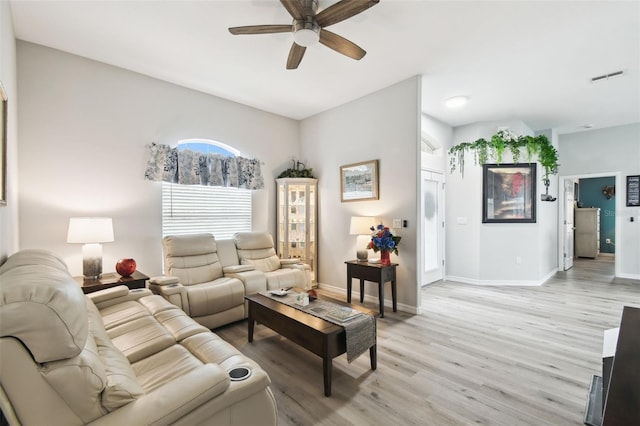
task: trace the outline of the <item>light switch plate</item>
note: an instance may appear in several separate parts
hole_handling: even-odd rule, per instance
[[[402,220],[400,219],[393,219],[393,224],[392,228],[401,228],[402,226]]]

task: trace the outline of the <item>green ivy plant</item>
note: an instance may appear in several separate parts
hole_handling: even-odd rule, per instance
[[[296,159],[292,159],[292,167],[287,169],[280,174],[277,178],[314,178],[313,173],[311,168],[307,169],[305,164],[295,160]]]
[[[485,165],[490,158],[498,164],[502,163],[505,150],[508,148],[512,156],[513,163],[520,163],[521,148],[525,148],[528,163],[532,162],[536,155],[544,171],[543,180],[548,180],[549,176],[558,172],[558,155],[556,150],[545,135],[534,136],[518,136],[507,130],[500,130],[488,141],[482,138],[472,142],[463,142],[454,146],[448,151],[450,167],[452,174],[458,167],[464,178],[464,160],[466,151],[473,151],[475,164]]]

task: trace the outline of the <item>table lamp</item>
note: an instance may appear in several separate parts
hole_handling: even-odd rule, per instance
[[[351,217],[350,228],[350,235],[357,235],[357,260],[360,262],[367,262],[368,258],[368,250],[365,248],[368,240],[372,232],[370,228],[376,224],[376,217],[369,217],[355,216]]]
[[[70,218],[67,239],[67,243],[83,243],[83,274],[86,279],[99,279],[102,274],[102,243],[114,241],[113,227],[111,218],[99,217],[78,217],[74,218]]]

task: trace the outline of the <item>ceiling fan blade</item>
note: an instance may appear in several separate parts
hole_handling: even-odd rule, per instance
[[[301,0],[280,0],[282,4],[293,18],[297,20],[301,20],[304,19],[303,6]]]
[[[320,27],[324,27],[332,25],[347,19],[358,14],[379,3],[379,0],[342,0],[325,9],[316,15],[316,20]]]
[[[303,57],[307,47],[300,46],[294,42],[290,50],[287,62],[286,69],[297,69]]]
[[[274,33],[292,32],[292,25],[255,25],[253,26],[249,26],[231,27],[228,29],[231,34],[238,35],[263,34]]]
[[[361,48],[352,42],[336,34],[325,29],[320,30],[320,43],[348,57],[359,60],[366,55],[366,51]]]

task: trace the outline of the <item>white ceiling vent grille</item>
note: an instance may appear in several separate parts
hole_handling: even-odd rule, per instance
[[[622,76],[625,72],[621,70],[619,71],[618,71],[603,75],[591,78],[591,82],[594,83],[605,81],[610,79],[613,78]]]

